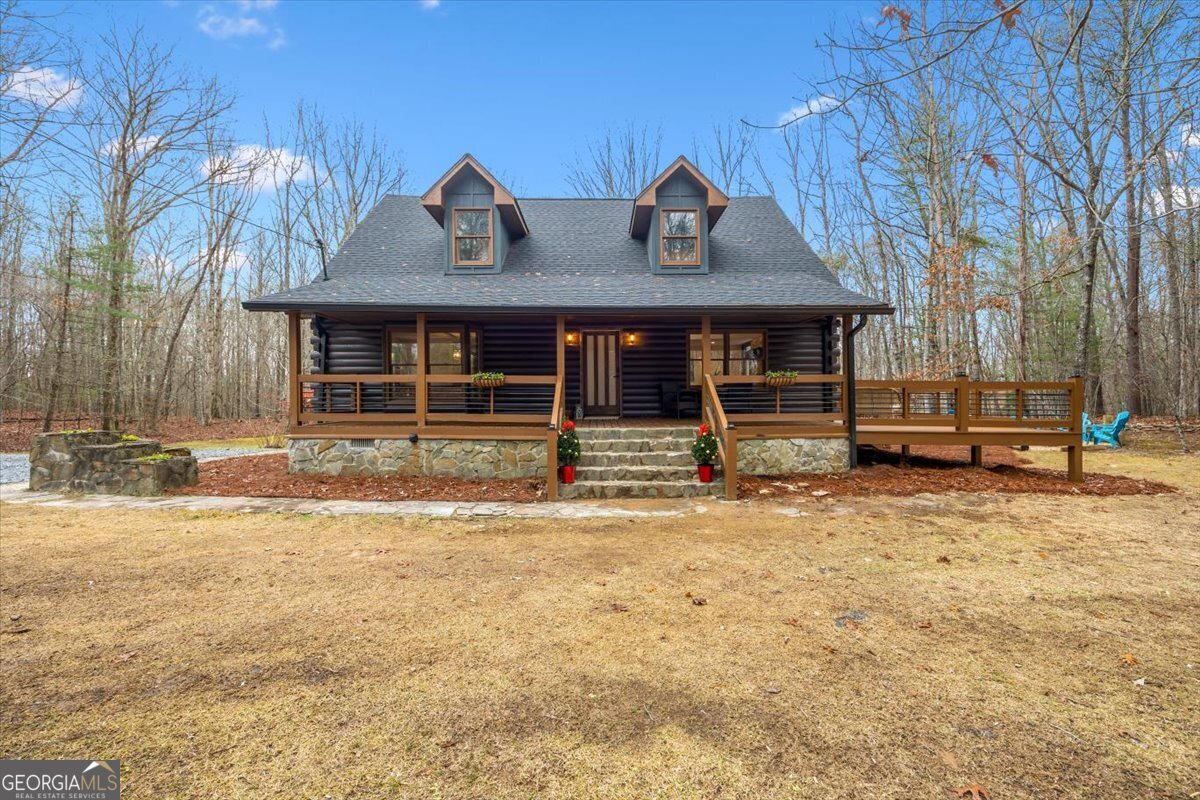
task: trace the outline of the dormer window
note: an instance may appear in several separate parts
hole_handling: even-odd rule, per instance
[[[492,213],[490,208],[454,208],[453,213],[453,262],[455,266],[487,266],[493,263]]]
[[[710,264],[710,233],[729,204],[729,198],[685,158],[681,156],[657,177],[635,198],[630,223],[630,236],[644,242],[650,267],[654,275],[708,275]]]
[[[700,250],[699,209],[663,209],[661,213],[661,261],[662,265],[687,266],[700,265]]]

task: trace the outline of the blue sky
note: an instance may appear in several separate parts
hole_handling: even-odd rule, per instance
[[[354,115],[377,128],[389,142],[403,151],[409,174],[406,190],[421,192],[462,153],[469,150],[526,196],[570,195],[566,170],[590,137],[629,122],[663,127],[663,160],[691,150],[693,137],[704,137],[715,123],[744,118],[770,123],[811,95],[804,82],[821,77],[823,59],[814,42],[836,24],[840,27],[878,12],[878,2],[682,2],[644,3],[408,1],[400,2],[300,2],[296,0],[215,0],[211,2],[131,2],[70,5],[61,21],[83,44],[94,30],[141,23],[154,41],[174,45],[182,62],[216,76],[237,95],[237,134],[249,144],[261,142],[263,117],[283,128],[298,100],[313,101],[331,117]]]

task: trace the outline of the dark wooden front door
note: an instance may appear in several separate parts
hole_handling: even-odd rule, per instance
[[[619,331],[585,331],[582,336],[581,379],[582,404],[586,416],[615,416],[620,414]]]

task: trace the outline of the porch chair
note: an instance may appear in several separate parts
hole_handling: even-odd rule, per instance
[[[1111,448],[1115,449],[1123,445],[1120,441],[1120,435],[1126,426],[1131,416],[1128,411],[1122,411],[1116,417],[1112,424],[1097,424],[1084,417],[1084,432],[1085,442],[1096,444],[1103,442],[1109,443]]]
[[[679,381],[662,381],[660,385],[661,405],[664,414],[674,414],[676,419],[680,419],[685,415],[692,417],[699,417],[701,413],[698,390],[685,389]]]

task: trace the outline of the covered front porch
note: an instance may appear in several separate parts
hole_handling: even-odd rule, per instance
[[[786,428],[789,435],[847,438],[850,430],[843,403],[849,378],[844,358],[851,318],[829,314],[800,316],[702,315],[483,315],[470,317],[431,313],[389,316],[378,314],[289,314],[290,389],[289,434],[294,439],[391,440],[464,440],[544,443],[544,475],[555,475],[557,434],[564,419],[632,425],[651,420],[699,421],[714,405],[751,429],[769,423]],[[794,384],[785,388],[768,387],[763,376],[768,369],[801,373]],[[486,386],[472,376],[481,373],[504,373],[502,385]],[[556,496],[555,481],[550,480],[549,496]],[[768,437],[781,431],[763,430]]]
[[[754,319],[746,316],[636,317],[570,315],[462,318],[430,313],[403,317],[310,315],[311,336],[304,338],[300,314],[289,314],[289,339],[292,352],[291,435],[333,434],[399,435],[439,426],[493,429],[552,425],[563,419],[699,418],[706,375],[717,379],[725,403],[742,412],[840,415],[845,381],[841,338],[847,325],[841,316]],[[760,379],[767,369],[795,371],[813,380],[804,388],[782,394],[767,388]],[[503,386],[477,387],[471,376],[482,371],[504,373]]]

